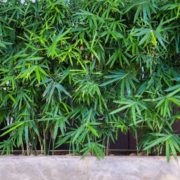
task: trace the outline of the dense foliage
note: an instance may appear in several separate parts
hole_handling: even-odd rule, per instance
[[[173,128],[173,123],[179,119],[178,109],[180,102],[180,0],[76,0],[72,1],[62,0],[39,0],[34,3],[27,1],[23,4],[16,0],[10,0],[5,3],[0,2],[0,121],[2,129],[1,136],[5,140],[1,142],[0,147],[4,153],[9,153],[18,148],[29,154],[31,150],[41,149],[42,153],[46,154],[63,144],[69,144],[69,148],[75,153],[84,155],[90,153],[101,157],[109,145],[109,141],[114,141],[119,131],[123,132],[132,131],[137,141],[137,150],[149,153],[167,154],[168,159],[171,154],[175,156],[180,150],[180,138]],[[137,134],[141,129],[141,137]]]

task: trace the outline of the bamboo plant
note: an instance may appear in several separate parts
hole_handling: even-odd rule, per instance
[[[48,0],[26,1],[22,3],[16,0],[10,0],[6,2],[0,2],[0,112],[1,138],[0,147],[4,153],[11,153],[15,149],[22,149],[23,153],[30,154],[34,151],[40,149],[43,154],[48,154],[64,144],[69,145],[69,149],[74,153],[84,155],[88,153],[94,154],[98,157],[102,157],[108,148],[110,141],[115,141],[118,132],[132,131],[137,141],[137,150],[149,153],[161,154],[166,153],[168,161],[171,154],[175,157],[180,151],[180,136],[173,128],[173,124],[180,119],[179,111],[180,100],[180,0],[174,0],[63,0]],[[137,131],[142,130],[141,137]]]

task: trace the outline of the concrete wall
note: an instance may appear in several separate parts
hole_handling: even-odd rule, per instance
[[[109,156],[102,160],[98,160],[94,157],[88,157],[82,160],[78,157],[72,156],[52,156],[46,157],[40,156],[36,157],[30,156],[31,157],[15,156],[0,156],[0,180],[180,180],[180,162],[173,160],[169,163],[167,163],[165,157],[152,157],[120,156]]]

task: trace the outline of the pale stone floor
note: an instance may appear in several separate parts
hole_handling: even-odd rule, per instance
[[[0,180],[180,180],[180,157],[176,160],[172,159],[168,164],[165,157],[161,157],[125,156],[109,156],[102,160],[98,160],[94,157],[86,157],[82,161],[80,157],[74,156],[50,156],[46,157],[42,156],[31,156],[27,157],[21,156],[0,156]]]

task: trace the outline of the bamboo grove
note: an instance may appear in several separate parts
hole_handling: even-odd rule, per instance
[[[178,111],[180,103],[180,0],[69,0],[40,0],[33,3],[27,0],[23,5],[17,0],[9,0],[0,4],[0,115],[1,137],[0,148],[2,152],[8,154],[17,149],[21,149],[23,153],[28,155],[39,150],[44,154],[50,154],[63,145],[68,145],[70,151],[75,154],[85,155],[89,153],[101,157],[108,152],[109,142],[116,141],[118,132],[126,133],[130,130],[136,139],[137,151],[142,151],[148,154],[166,154],[168,159],[180,152],[180,136],[173,128],[173,124],[180,119]]]

